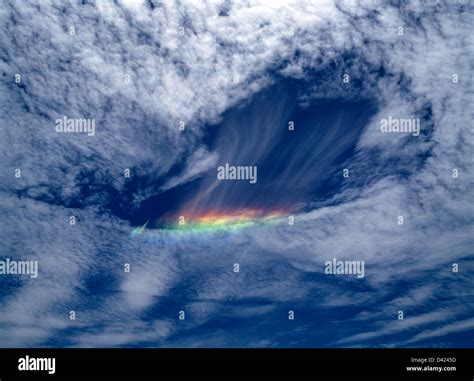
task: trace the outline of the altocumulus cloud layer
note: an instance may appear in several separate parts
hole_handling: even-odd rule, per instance
[[[473,174],[472,91],[474,7],[468,2],[412,2],[400,5],[386,2],[175,2],[137,1],[65,3],[57,1],[25,2],[0,0],[1,129],[2,167],[0,174],[2,258],[39,260],[39,277],[0,276],[0,346],[472,346],[473,321]],[[176,236],[167,230],[149,229],[149,235],[129,236],[135,226],[172,209],[143,212],[143,206],[171,202],[164,194],[174,194],[173,209],[216,209],[274,204],[294,213],[295,224],[279,223],[232,232]],[[235,160],[237,164],[261,164],[259,189],[215,183],[216,166]],[[324,262],[332,259],[365,261],[365,277],[325,275]],[[95,118],[96,136],[55,132],[56,118]],[[421,136],[380,132],[381,118],[420,118]],[[286,129],[289,117],[297,120],[294,146],[278,129]],[[342,168],[350,169],[350,177],[342,181]],[[131,273],[124,273],[124,263],[131,263]],[[240,273],[233,273],[233,263],[240,263]],[[178,311],[186,312],[186,320],[178,320]],[[295,311],[295,320],[288,320],[288,310]],[[130,179],[123,176],[125,168],[132,170]],[[76,320],[68,318],[71,310],[76,311]]]

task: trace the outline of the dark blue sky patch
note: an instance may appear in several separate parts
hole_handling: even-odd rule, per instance
[[[218,210],[259,209],[263,210],[282,209],[292,209],[296,204],[308,202],[315,196],[329,197],[336,192],[340,184],[330,179],[338,165],[351,157],[359,136],[376,109],[371,100],[348,101],[344,99],[322,99],[314,101],[309,107],[301,107],[298,103],[298,97],[305,83],[286,80],[259,94],[248,104],[234,108],[224,114],[221,123],[209,127],[210,134],[207,138],[208,148],[219,154],[218,163],[200,178],[147,199],[130,219],[139,225],[164,215],[175,215],[184,208],[198,214]],[[244,180],[217,180],[217,166],[257,166],[257,183]],[[294,131],[288,128],[290,120],[294,123]]]

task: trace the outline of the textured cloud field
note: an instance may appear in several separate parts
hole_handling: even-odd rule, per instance
[[[387,2],[383,1],[128,1],[108,2],[14,1],[0,0],[0,141],[3,155],[0,176],[0,260],[38,260],[38,277],[0,274],[0,347],[66,346],[267,347],[433,347],[473,346],[474,266],[473,126],[474,6],[468,1]],[[216,168],[227,163],[258,166],[258,183],[216,180]],[[380,121],[389,117],[420,119],[420,135],[380,132]],[[55,120],[62,117],[95,119],[95,135],[56,132]],[[365,262],[365,277],[325,274],[325,262],[333,259]],[[208,221],[220,217],[223,226],[169,227],[161,223],[182,216]],[[252,216],[237,228],[229,223],[239,212]]]

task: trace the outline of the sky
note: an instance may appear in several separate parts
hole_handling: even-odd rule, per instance
[[[468,1],[204,1],[0,1],[0,234],[0,261],[38,261],[38,277],[21,274],[0,274],[0,347],[474,347],[474,257],[473,134],[474,6]],[[257,181],[218,179],[218,168],[226,165],[256,168]],[[58,118],[94,120],[94,134],[56,131]],[[364,275],[326,273],[326,263],[331,260],[364,263]],[[381,120],[418,120],[420,134],[381,131]]]

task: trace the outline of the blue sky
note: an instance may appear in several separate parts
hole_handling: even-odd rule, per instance
[[[25,2],[0,0],[0,145],[3,153],[0,174],[0,260],[38,260],[39,273],[36,279],[23,275],[0,275],[0,347],[441,347],[474,346],[473,242],[473,40],[474,8],[467,2],[413,2],[395,6],[386,1],[182,2],[135,1],[64,3],[50,0]],[[179,234],[160,225],[161,219],[179,215],[184,209],[200,216],[210,211],[240,211],[257,208],[264,215],[276,210],[286,211],[270,224],[255,224],[240,230],[226,229]],[[226,163],[258,167],[258,183],[216,180],[216,168]],[[55,132],[55,120],[62,117],[95,119],[96,135]],[[388,118],[419,118],[420,135],[380,132],[380,120]],[[365,277],[325,274],[326,260],[364,261]],[[148,222],[147,229],[137,237],[130,232]],[[178,320],[179,311],[185,311],[186,320]],[[295,225],[288,225],[288,215],[294,216]],[[295,320],[288,320],[288,311],[294,311]],[[289,120],[296,125],[292,132],[287,127]],[[124,273],[125,262],[132,268]]]

